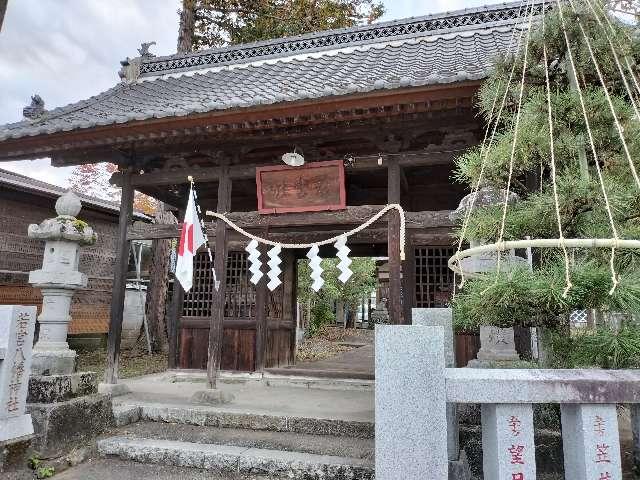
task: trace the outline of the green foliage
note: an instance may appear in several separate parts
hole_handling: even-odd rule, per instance
[[[195,29],[193,41],[194,50],[223,46],[229,44],[237,44],[303,34],[323,30],[347,27],[375,21],[384,14],[384,8],[381,2],[374,0],[194,0],[195,12]]]
[[[322,330],[326,326],[334,322],[335,318],[330,304],[325,301],[317,301],[311,310],[311,322],[310,320],[308,335],[313,336]]]
[[[312,281],[310,277],[311,271],[307,260],[303,260],[298,263],[298,300],[302,303],[310,302],[314,306],[312,310],[311,329],[316,322],[320,326],[334,320],[333,313],[328,321],[324,310],[337,301],[341,301],[351,309],[355,309],[362,299],[369,296],[375,289],[376,285],[375,272],[375,261],[370,258],[355,257],[350,267],[354,274],[344,285],[338,278],[340,273],[336,266],[340,261],[336,258],[329,258],[323,259],[321,265],[324,270],[323,277],[325,281],[324,285],[319,292],[314,292],[311,288]],[[321,318],[316,320],[315,308],[320,308]]]
[[[44,479],[49,478],[54,476],[55,472],[55,468],[51,466],[46,466],[42,465],[42,460],[36,455],[32,455],[28,460],[28,465],[30,469],[34,470],[35,478],[40,479]]]
[[[602,308],[617,311],[640,312],[640,272],[626,272],[620,276],[620,284],[613,295],[608,295],[611,288],[611,274],[607,267],[593,261],[575,264],[571,270],[571,278],[573,286],[566,299],[562,295],[565,284],[563,263],[558,257],[548,261],[541,268],[531,271],[525,268],[519,268],[507,273],[470,281],[461,292],[453,300],[454,316],[457,330],[470,331],[477,331],[481,325],[494,325],[500,327],[522,326],[527,327],[544,326],[556,329],[566,324],[566,315],[577,309]]]
[[[632,159],[640,158],[640,127],[605,34],[587,5],[577,2],[578,14],[565,4],[562,8],[597,154],[593,156],[579,98],[569,79],[567,50],[557,7],[546,16],[544,30],[540,21],[531,33],[520,122],[513,162],[512,190],[521,198],[508,207],[503,240],[531,238],[559,238],[551,177],[550,141],[544,68],[543,45],[547,48],[550,79],[558,195],[563,235],[567,238],[609,238],[613,237],[602,188],[597,176],[596,161],[602,170],[604,187],[609,200],[614,222],[620,238],[638,239],[640,234],[640,197],[603,88],[597,75],[579,25],[584,27],[604,77]],[[558,326],[560,317],[579,307],[640,312],[639,262],[640,252],[632,250],[617,250],[615,266],[621,277],[621,284],[613,297],[608,294],[611,287],[610,249],[571,249],[573,288],[567,299],[561,297],[564,287],[564,259],[555,251],[535,251],[535,272],[520,270],[470,281],[455,299],[456,318],[460,328],[475,329],[481,324]],[[483,152],[480,147],[468,151],[457,160],[454,178],[472,188],[477,183],[485,156],[486,162],[482,183],[499,190],[505,188],[508,178],[524,53],[522,47],[517,55],[508,55],[498,61],[491,76],[481,87],[478,105],[483,116],[488,121],[495,97],[501,102],[513,68],[514,80],[506,93],[506,102],[503,114],[497,125],[494,142]],[[500,235],[503,205],[473,209],[464,240],[496,241]],[[620,59],[629,58],[637,73],[640,58],[640,39],[633,27],[624,25],[611,16],[615,31],[614,41],[622,45],[615,50]],[[580,167],[580,152],[585,153],[588,164],[588,176]]]
[[[611,369],[640,368],[640,329],[636,326],[628,326],[617,332],[607,327],[600,327],[593,331],[584,331],[572,336],[564,334],[554,333],[550,334],[550,344],[553,358],[552,365],[558,368],[582,368],[595,367]]]

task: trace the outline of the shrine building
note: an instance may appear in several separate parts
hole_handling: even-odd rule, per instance
[[[488,75],[497,56],[514,49],[527,9],[517,2],[169,56],[154,56],[144,44],[138,57],[123,60],[119,84],[97,96],[49,111],[36,101],[23,121],[0,127],[0,162],[48,157],[56,167],[109,161],[119,166],[111,181],[123,189],[110,315],[108,382],[115,383],[130,240],[179,237],[179,226],[134,223],[132,216],[133,191],[143,192],[176,209],[181,220],[187,202],[190,176],[194,179],[202,209],[220,212],[248,232],[278,242],[298,244],[323,240],[359,226],[388,204],[400,204],[405,212],[407,233],[404,260],[400,256],[399,213],[395,210],[349,239],[350,256],[388,256],[389,315],[391,323],[411,323],[411,307],[444,307],[452,293],[454,278],[446,263],[456,249],[450,215],[467,192],[452,179],[455,157],[482,141],[484,124],[476,106],[478,87]],[[264,279],[255,287],[248,281],[247,238],[224,223],[205,218],[221,288],[215,291],[208,253],[202,249],[195,261],[194,286],[186,295],[176,281],[168,320],[170,342],[169,365],[173,368],[252,371],[294,363],[296,327],[296,260],[306,257],[307,249],[282,250],[282,285],[270,292]],[[293,153],[304,159],[304,165],[293,167],[283,164],[283,155]],[[336,250],[330,245],[320,248],[320,257],[335,257]],[[535,2],[536,14],[544,7]]]

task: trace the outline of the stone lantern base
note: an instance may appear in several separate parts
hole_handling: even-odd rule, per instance
[[[36,348],[33,352],[32,363],[32,371],[33,375],[68,375],[74,373],[76,369],[76,359],[77,355],[75,351],[69,349],[51,350],[40,350]]]

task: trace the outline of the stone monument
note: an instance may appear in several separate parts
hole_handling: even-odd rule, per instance
[[[32,350],[36,312],[36,307],[28,306],[0,306],[0,442],[15,439],[33,434],[33,427],[31,417],[25,410],[29,376],[31,368]]]
[[[87,276],[79,271],[80,247],[95,244],[96,235],[90,226],[76,218],[82,208],[78,197],[70,191],[60,197],[55,204],[57,217],[45,220],[39,225],[29,225],[28,237],[46,241],[42,269],[30,272],[29,282],[41,291],[43,300],[41,313],[37,319],[40,324],[39,337],[33,349],[32,375],[29,380],[27,403],[27,410],[32,416],[34,429],[37,436],[32,445],[41,455],[49,457],[55,456],[101,432],[113,422],[111,397],[97,393],[97,384],[94,372],[76,372],[76,352],[70,349],[67,340],[68,327],[71,320],[70,313],[71,300],[75,291],[87,286]]]
[[[32,353],[32,349],[36,315],[36,306],[10,306],[0,306],[0,473],[17,468],[24,464],[34,431],[31,415],[26,412],[26,404]]]
[[[33,372],[37,375],[46,375],[69,374],[75,371],[76,352],[70,349],[66,340],[68,328],[71,318],[69,314],[73,294],[78,289],[87,287],[87,275],[78,271],[81,246],[95,243],[96,235],[90,226],[76,218],[81,209],[81,202],[73,192],[69,191],[58,199],[55,205],[57,217],[43,221],[40,225],[33,224],[29,226],[28,237],[46,241],[42,269],[30,272],[29,282],[35,287],[40,289],[42,294],[42,311],[38,318],[40,326],[38,341],[34,347],[33,364]]]
[[[486,366],[496,362],[512,362],[521,360],[515,348],[514,328],[501,328],[493,326],[480,326],[480,339],[481,347],[477,355],[477,360],[473,360],[469,362],[469,366],[479,367]]]

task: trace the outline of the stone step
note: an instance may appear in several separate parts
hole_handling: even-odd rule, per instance
[[[326,435],[338,437],[369,438],[374,438],[374,423],[368,422],[354,421],[308,417],[258,414],[225,410],[212,407],[198,406],[179,406],[167,404],[159,404],[142,402],[136,403],[123,403],[118,404],[114,412],[117,424],[121,426],[137,420],[225,428],[232,428],[265,431],[285,432],[318,435]]]
[[[375,444],[374,439],[367,439],[284,432],[264,431],[230,428],[223,428],[177,424],[169,424],[143,421],[128,426],[115,434],[132,438],[147,438],[204,444],[231,445],[241,447],[296,452],[322,455],[346,457],[365,460],[373,460],[375,455]]]
[[[335,479],[370,480],[374,479],[374,464],[369,460],[365,460],[334,456],[327,456],[296,452],[292,452],[228,445],[221,445],[139,438],[111,437],[98,442],[97,448],[101,456],[116,456],[122,459],[144,463],[196,468],[218,473],[227,473],[249,477],[257,475],[281,477],[304,480],[330,480]]]

